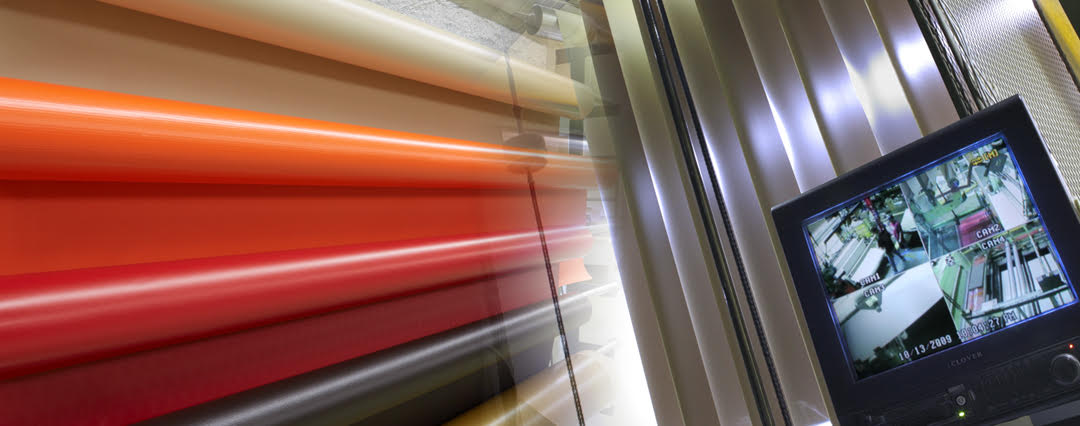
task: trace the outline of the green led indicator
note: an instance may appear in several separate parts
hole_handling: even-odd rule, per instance
[[[959,417],[961,418],[965,417],[966,414],[965,411],[959,411],[958,414]]]

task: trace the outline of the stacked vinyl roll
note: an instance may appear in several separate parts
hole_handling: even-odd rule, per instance
[[[9,79],[0,79],[0,130],[6,138],[0,149],[0,179],[114,182],[149,182],[377,187],[521,189],[528,183],[512,166],[530,166],[532,158],[543,158],[547,165],[533,176],[540,187],[587,188],[595,186],[595,175],[590,159],[500,147],[488,144],[291,117]]]
[[[343,62],[506,103],[578,119],[582,118],[601,102],[595,90],[560,74],[509,58],[507,54],[478,44],[363,0],[99,0],[107,3]]]
[[[86,182],[7,181],[0,184],[0,223],[19,224],[0,235],[0,275],[26,273],[322,247],[464,235],[509,234],[536,229],[528,190],[321,187],[309,186]],[[537,196],[545,226],[557,229],[582,225],[585,214],[584,191],[573,189],[540,189]]]
[[[568,425],[579,424],[573,399],[567,396],[571,385],[564,363],[559,363],[517,385],[510,390],[448,422],[447,426],[485,425],[489,426],[534,425]],[[614,399],[612,360],[606,356],[593,351],[583,351],[573,354],[571,358],[575,371],[577,390],[580,394],[581,407],[584,418],[589,418],[611,405]]]
[[[577,266],[592,240],[584,226],[585,191],[596,183],[590,162],[579,157],[11,79],[0,79],[0,225],[0,340],[0,396],[10,415],[38,424],[70,424],[81,417],[65,417],[50,407],[49,397],[64,397],[70,412],[121,423],[140,420],[278,380],[538,302],[550,297],[544,260],[526,176],[514,170],[540,157],[547,166],[535,173],[538,203],[556,276],[561,262]]]
[[[418,395],[438,395],[448,385],[452,388],[464,378],[478,373],[498,377],[499,373],[490,369],[505,369],[519,353],[537,348],[550,354],[550,342],[559,334],[552,304],[536,304],[529,307],[508,312],[502,317],[479,321],[368,356],[361,357],[164,416],[146,423],[154,425],[188,424],[211,425],[251,425],[255,426],[305,424],[436,424],[450,420],[463,410],[484,402],[485,397],[463,407],[453,404],[433,404],[440,407],[424,406],[413,401]],[[614,290],[614,283],[587,290],[563,295],[561,305],[564,327],[577,328],[590,318],[592,307],[588,299]],[[598,382],[595,366],[586,364],[583,370],[588,391],[594,391]],[[415,416],[393,414],[402,407],[420,408],[426,412]],[[610,391],[594,397],[597,402],[610,398]],[[462,393],[483,393],[466,387]],[[546,376],[557,376],[560,371],[552,369]],[[523,380],[534,373],[519,378],[515,373],[514,378]],[[547,369],[546,362],[536,372]],[[496,386],[506,387],[502,379]],[[554,392],[567,390],[551,387]]]
[[[431,289],[441,285],[528,267],[543,267],[539,236],[534,232],[371,244],[84,269],[0,277],[0,340],[8,342],[0,347],[0,378],[60,364],[174,341],[234,331],[279,320]],[[547,231],[547,248],[556,262],[583,254],[589,244],[589,234],[581,229]]]
[[[2,423],[27,425],[128,424],[211,401],[321,368],[328,368],[357,357],[396,348],[402,344],[467,325],[524,306],[551,308],[545,270],[533,269],[465,283],[417,294],[299,319],[101,360],[0,381],[0,400],[4,401]],[[554,315],[547,313],[544,317],[550,322]]]

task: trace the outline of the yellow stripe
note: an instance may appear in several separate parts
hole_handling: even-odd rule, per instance
[[[1060,0],[1036,0],[1039,7],[1049,28],[1074,74],[1080,71],[1080,39],[1061,5]]]

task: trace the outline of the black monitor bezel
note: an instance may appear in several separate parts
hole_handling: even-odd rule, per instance
[[[1071,199],[1043,142],[1022,100],[1015,96],[922,138],[773,208],[772,215],[808,328],[819,332],[811,332],[811,340],[834,406],[841,417],[870,408],[887,406],[924,397],[945,390],[933,384],[963,384],[984,369],[1080,334],[1077,327],[1051,326],[1055,324],[1080,324],[1080,303],[1075,303],[922,359],[861,379],[856,379],[834,321],[828,297],[822,284],[803,227],[805,220],[996,134],[1002,134],[1027,184],[1048,233],[1061,258],[1063,271],[1071,281],[1080,277],[1080,265],[1069,264],[1068,259],[1080,259],[1080,225]]]

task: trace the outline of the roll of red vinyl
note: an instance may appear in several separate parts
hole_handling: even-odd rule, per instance
[[[0,181],[0,276],[6,275],[310,248],[471,234],[521,232],[536,228],[529,190],[426,189],[422,188],[361,188],[295,186],[82,182]],[[545,226],[554,228],[585,225],[586,194],[584,190],[538,190],[537,201]]]
[[[113,425],[128,424],[208,401],[327,366],[535,303],[551,304],[546,270],[539,268],[515,272],[326,314],[70,367],[38,374],[0,381],[0,425]],[[189,315],[198,315],[193,308]]]
[[[324,248],[0,277],[0,347],[0,377],[7,377],[251,327],[348,306],[424,291],[462,281],[518,269],[542,267],[544,263],[537,231],[523,233],[478,235]],[[584,228],[549,229],[546,235],[552,262],[583,256],[591,243],[591,234]]]
[[[27,180],[218,183],[449,188],[521,188],[527,186],[526,175],[512,171],[544,161],[546,166],[534,174],[538,186],[585,188],[597,186],[591,159],[424,135],[79,88],[5,78],[0,78],[0,175],[0,179]]]

